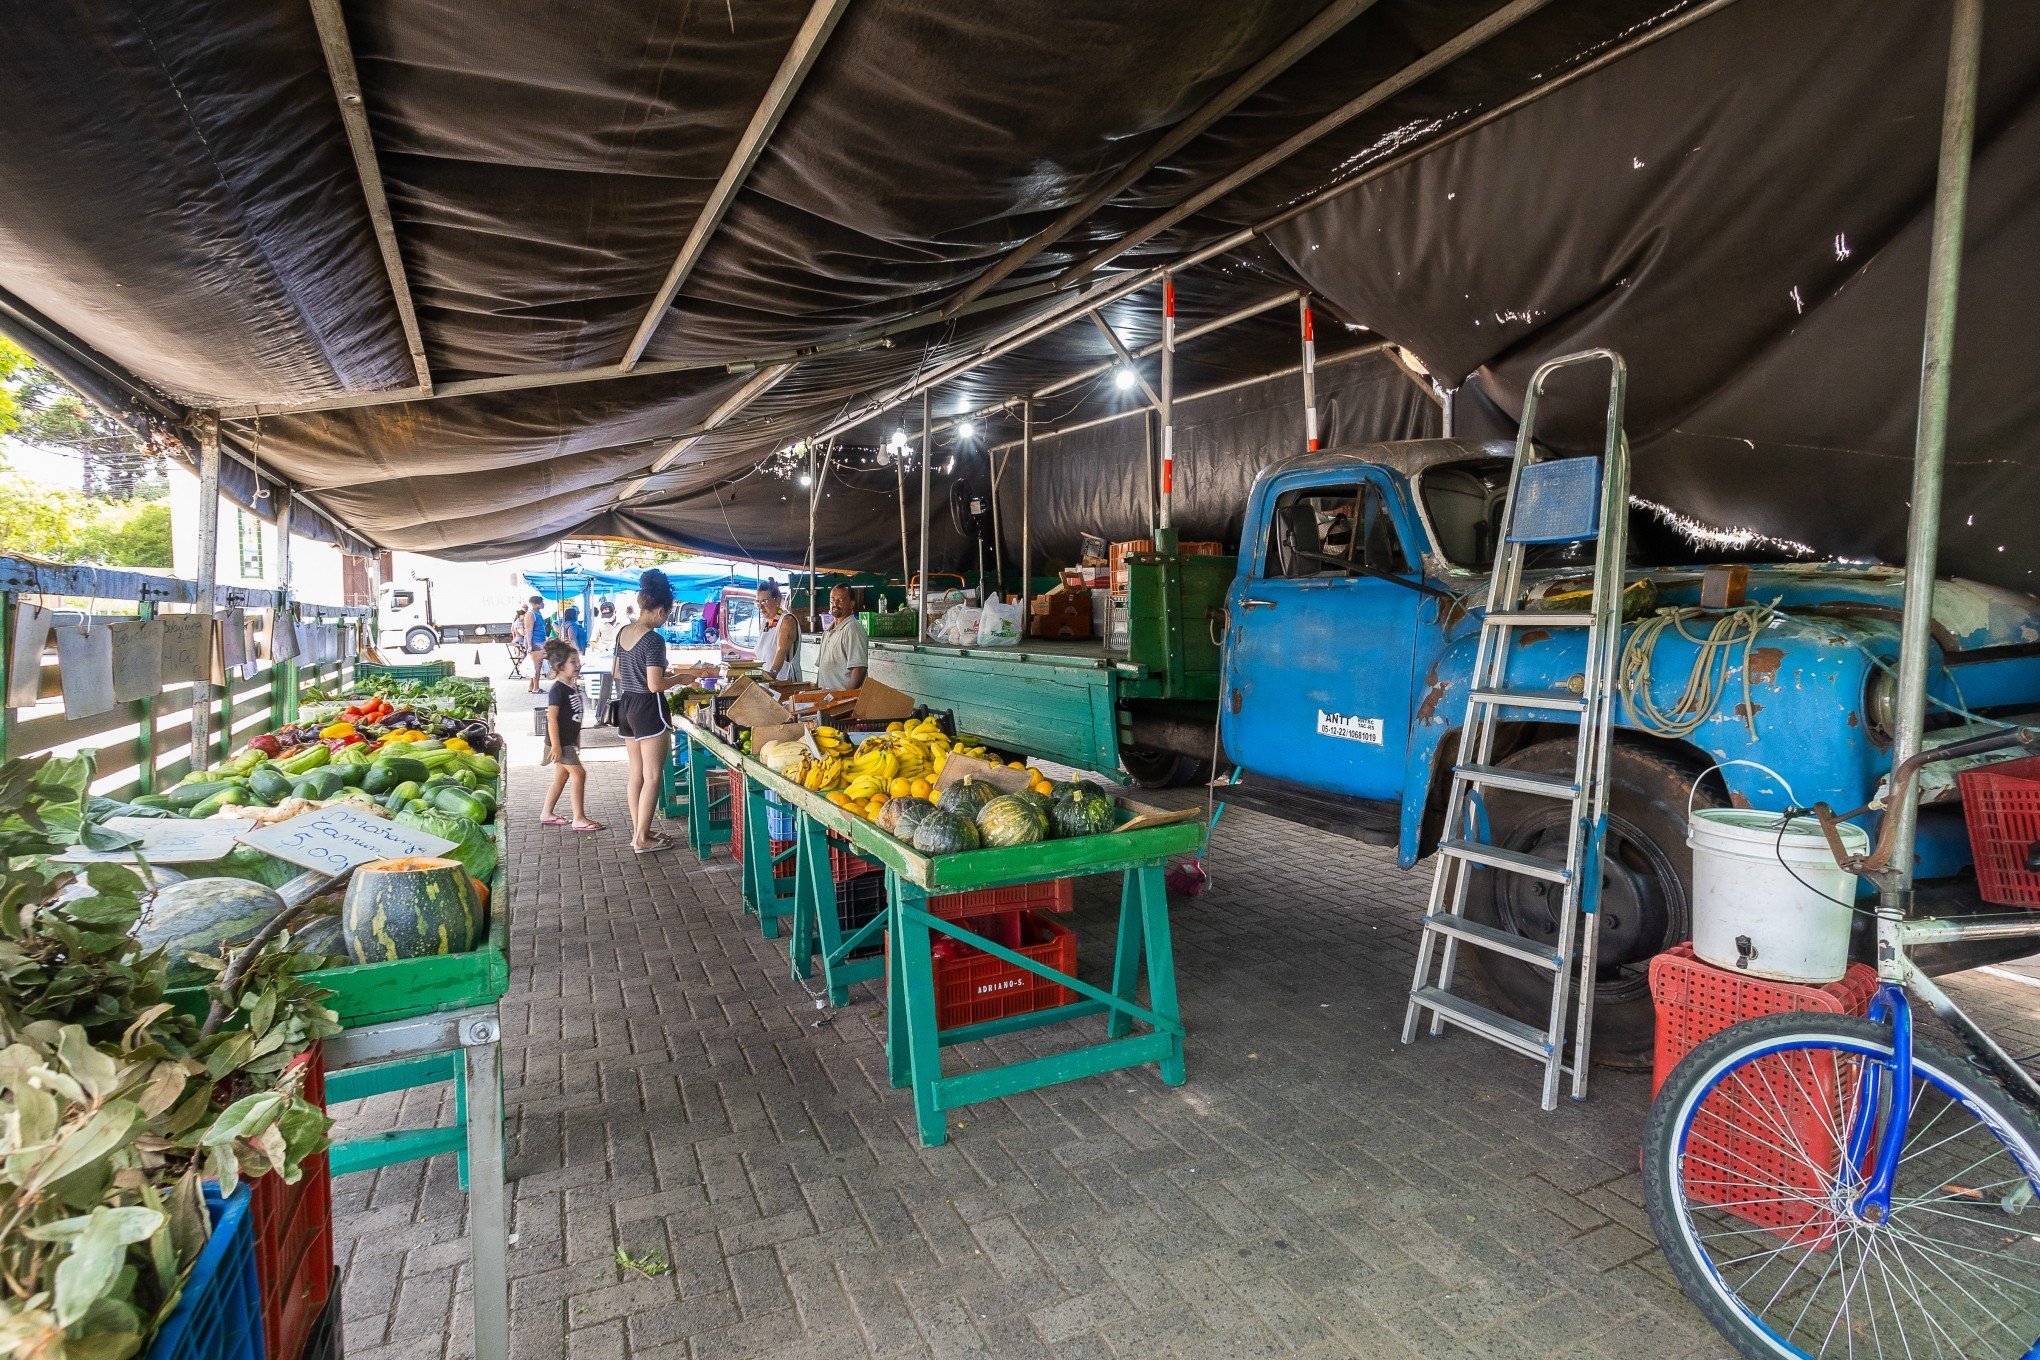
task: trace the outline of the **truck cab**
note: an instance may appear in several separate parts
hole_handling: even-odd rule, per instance
[[[430,580],[415,580],[408,582],[384,582],[378,586],[376,615],[379,650],[386,651],[402,650],[412,655],[426,654],[439,644],[439,633],[433,621]]]
[[[1241,774],[1228,801],[1395,848],[1405,868],[1433,849],[1458,743],[1509,471],[1511,445],[1444,439],[1320,451],[1268,467],[1254,485],[1229,598],[1219,720],[1224,750]],[[1842,810],[1867,804],[1891,764],[1888,716],[1904,574],[1893,568],[1814,562],[1721,562],[1644,509],[1636,508],[1625,602],[1629,648],[1629,693],[1616,701],[1610,815],[1601,900],[1597,1047],[1646,1057],[1652,1018],[1645,971],[1652,956],[1690,935],[1691,856],[1684,843],[1688,802],[1779,810],[1825,801]],[[2040,710],[2040,600],[1972,582],[1946,581],[1937,588],[1933,698],[1987,717]],[[1483,921],[1547,943],[1556,936],[1555,894],[1517,875],[1476,884],[1468,909]],[[1564,810],[1549,801],[1495,792],[1484,803],[1493,842],[1562,859]],[[1510,676],[1525,688],[1578,687],[1585,668],[1582,630],[1520,630]],[[1574,728],[1522,709],[1505,724],[1496,763],[1526,772],[1570,772]],[[1650,621],[1661,610],[1714,598],[1732,580],[1753,614],[1755,636],[1725,647],[1706,644],[1709,616],[1682,629]],[[1958,808],[1927,809],[1922,818],[1921,875],[1955,876],[1969,861]],[[1593,560],[1591,543],[1540,548],[1526,577],[1550,599],[1584,585]],[[1508,960],[1482,960],[1497,991],[1518,1010],[1548,1002],[1548,982]],[[1713,681],[1711,706],[1692,724],[1662,721],[1695,679]]]

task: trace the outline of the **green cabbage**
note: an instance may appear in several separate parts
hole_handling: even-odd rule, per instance
[[[460,863],[470,876],[486,884],[496,869],[499,857],[496,843],[481,825],[464,817],[428,808],[416,811],[406,811],[395,815],[395,822],[456,843],[456,848],[446,853],[446,857]]]

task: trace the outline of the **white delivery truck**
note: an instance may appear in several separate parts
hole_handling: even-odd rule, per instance
[[[411,581],[382,583],[377,594],[377,638],[379,650],[388,653],[399,649],[414,656],[428,653],[438,646],[467,642],[509,643],[515,604],[493,618],[471,622],[441,621],[435,614],[432,579],[416,575]]]

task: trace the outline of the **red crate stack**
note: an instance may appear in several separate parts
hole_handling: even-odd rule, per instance
[[[934,933],[931,947],[938,1030],[946,1030],[1070,1004],[1077,998],[1071,990],[953,938]],[[1075,976],[1077,960],[1076,932],[1044,913],[1033,911],[1008,911],[996,915],[958,920],[957,925],[1058,971]]]
[[[301,1178],[292,1186],[273,1173],[251,1181],[251,1218],[262,1309],[266,1360],[298,1360],[330,1294],[334,1272],[332,1196],[329,1154],[322,1152],[304,1161]],[[326,1104],[322,1050],[316,1043],[286,1069],[303,1071],[302,1096],[322,1110]]]
[[[1047,881],[931,896],[928,901],[928,912],[942,919],[956,920],[1022,911],[1070,912],[1074,907],[1074,879],[1058,879]]]
[[[2036,841],[2040,841],[2040,757],[2028,757],[1963,771],[1958,777],[1981,897],[1993,904],[2040,908],[2040,874],[2028,868],[2028,858]]]
[[[1729,1115],[1726,1097],[1714,1098],[1694,1117],[1687,1148],[1718,1147],[1722,1158],[1688,1181],[1686,1192],[1695,1199],[1730,1207],[1734,1215],[1796,1243],[1830,1237],[1837,1227],[1820,1203],[1825,1188],[1811,1168],[1839,1160],[1833,1129],[1841,1127],[1841,1100],[1832,1071],[1818,1071],[1809,1055],[1776,1055],[1758,1060],[1773,1077],[1764,1128],[1753,1137],[1744,1127],[1753,1114]],[[1767,980],[1701,962],[1684,942],[1652,960],[1649,977],[1657,1018],[1653,1097],[1679,1062],[1705,1040],[1737,1023],[1781,1012],[1806,1011],[1860,1016],[1865,1014],[1878,986],[1874,969],[1854,963],[1840,982],[1816,985]],[[1773,1120],[1789,1131],[1801,1155],[1780,1157]]]

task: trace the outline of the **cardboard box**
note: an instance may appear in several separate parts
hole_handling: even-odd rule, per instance
[[[856,693],[856,701],[849,716],[860,721],[886,721],[903,720],[911,716],[917,704],[912,696],[868,677]]]
[[[1083,639],[1092,636],[1092,600],[1088,590],[1059,586],[1054,590],[1035,598],[1031,605],[1030,635],[1048,639]]]
[[[1001,793],[1018,792],[1028,787],[1035,775],[1029,770],[1018,770],[967,756],[952,754],[944,764],[943,772],[934,785],[938,793],[967,777],[990,785]]]

